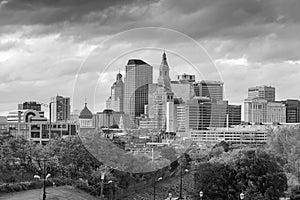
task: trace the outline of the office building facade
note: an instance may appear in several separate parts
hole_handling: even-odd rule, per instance
[[[107,101],[106,102],[106,107],[107,109],[111,109],[115,111],[116,112],[122,112],[125,110],[123,109],[124,103],[124,84],[122,78],[122,74],[118,73],[116,77],[116,80],[111,87],[111,94]]]
[[[219,101],[223,100],[223,87],[224,83],[220,81],[215,81],[203,80],[199,82],[197,82],[193,84],[196,97],[197,96],[204,97],[208,97],[212,99],[213,100]]]
[[[264,99],[268,101],[275,101],[275,88],[271,86],[267,86],[263,85],[264,86],[257,86],[248,88],[248,99],[250,99],[259,98]]]
[[[137,59],[132,59],[128,61],[128,62],[125,68],[125,75],[124,106],[124,113],[129,115],[132,126],[135,127],[136,123],[136,117],[138,117],[144,113],[144,106],[148,104],[148,100],[149,84],[152,84],[153,80],[153,67],[141,60]]]
[[[70,110],[71,108],[70,103],[70,99],[69,97],[65,97],[57,95],[56,97],[52,98],[51,109],[51,120],[52,122],[63,121],[69,121],[70,119]]]
[[[41,104],[34,101],[28,101],[30,102],[25,102],[21,104],[18,105],[18,110],[32,110],[41,111]]]
[[[288,99],[281,102],[285,105],[286,109],[286,123],[299,123],[300,121],[300,101],[296,99]]]
[[[185,82],[194,83],[195,81],[195,75],[185,74],[185,73],[181,75],[179,75],[177,76],[177,80],[182,83],[187,83]]]
[[[228,105],[227,109],[228,119],[228,126],[237,125],[239,125],[241,122],[241,105]],[[227,124],[226,125],[227,127]]]
[[[257,98],[253,99],[245,99],[244,104],[244,117],[246,122],[255,123],[264,123],[268,120],[266,120],[267,113],[267,100],[260,98]]]
[[[266,122],[269,123],[286,123],[286,106],[281,102],[268,102],[267,105],[266,110]]]
[[[48,120],[44,117],[44,113],[43,111],[29,110],[16,110],[14,111],[10,111],[7,116],[7,122],[12,123],[22,123],[36,121],[46,121]]]

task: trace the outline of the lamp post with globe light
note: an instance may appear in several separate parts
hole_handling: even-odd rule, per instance
[[[200,200],[202,200],[203,196],[203,191],[201,191],[199,192]]]
[[[158,181],[162,180],[162,177],[160,177],[156,180],[154,175],[153,186],[153,199],[155,200],[156,194],[156,185],[155,187],[156,181]]]
[[[244,200],[245,196],[243,192],[241,193],[240,194],[240,199],[243,200]]]
[[[43,178],[41,179],[42,178],[38,175],[34,175],[34,178],[38,179],[42,181],[43,181],[43,200],[46,200],[46,180],[52,175],[48,174],[46,176],[46,159],[41,160],[43,161]]]
[[[183,180],[183,175],[182,164],[179,166],[181,166],[180,169],[180,191],[178,200],[184,199],[182,196],[183,185],[182,178]],[[184,172],[188,172],[190,170],[186,169],[185,168]]]

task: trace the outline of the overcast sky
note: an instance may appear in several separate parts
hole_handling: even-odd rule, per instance
[[[48,103],[50,98],[58,94],[72,97],[73,109],[82,109],[86,97],[92,111],[100,111],[104,108],[105,102],[110,93],[110,88],[119,70],[124,76],[124,68],[129,58],[140,58],[154,66],[154,82],[156,78],[156,70],[161,60],[161,53],[166,50],[173,80],[177,74],[188,73],[195,73],[198,80],[205,79],[221,80],[225,82],[225,98],[234,104],[242,104],[247,95],[247,88],[256,85],[271,85],[276,87],[276,99],[300,98],[300,78],[299,38],[300,28],[300,0],[184,0],[111,0],[107,1],[87,0],[0,0],[0,114],[4,115],[9,111],[17,108],[17,104],[27,100],[33,100]]]

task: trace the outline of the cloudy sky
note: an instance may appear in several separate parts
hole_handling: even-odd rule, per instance
[[[140,58],[154,66],[154,81],[163,50],[167,52],[172,78],[178,74],[187,73],[195,73],[198,80],[207,79],[220,80],[225,82],[225,98],[235,104],[241,104],[247,95],[247,88],[256,85],[271,85],[276,87],[276,99],[300,98],[300,78],[299,38],[300,26],[300,1],[296,0],[179,0],[113,0],[107,1],[86,0],[0,0],[0,114],[4,115],[9,111],[17,108],[17,104],[26,100],[33,100],[48,103],[50,98],[58,94],[72,97],[73,109],[82,109],[85,97],[94,112],[102,110],[110,93],[110,86],[119,70],[124,74],[124,67],[129,58]]]

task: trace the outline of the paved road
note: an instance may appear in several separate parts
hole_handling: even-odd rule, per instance
[[[62,187],[51,187],[47,188],[47,200],[97,200],[97,198],[90,195],[82,191],[71,188],[73,187],[68,186],[64,186]],[[4,194],[0,194],[0,200],[42,200],[42,189],[34,189],[36,190],[32,190],[19,192]]]

